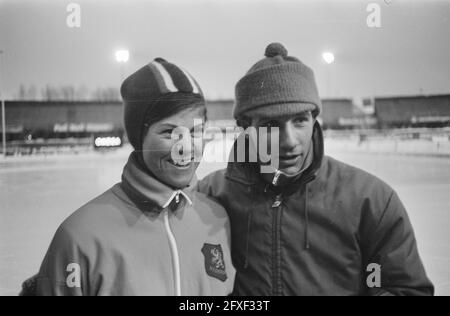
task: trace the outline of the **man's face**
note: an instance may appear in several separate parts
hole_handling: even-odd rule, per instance
[[[305,159],[312,141],[312,137],[315,120],[312,115],[312,113],[308,111],[295,116],[283,117],[258,117],[252,118],[252,126],[258,129],[258,128],[265,127],[269,132],[273,127],[278,128],[271,132],[278,133],[278,137],[260,135],[258,132],[259,137],[265,137],[265,141],[267,142],[267,147],[272,153],[271,146],[273,145],[279,147],[279,167],[278,169],[289,175],[294,175],[299,171]],[[278,143],[271,144],[271,138],[278,140]]]

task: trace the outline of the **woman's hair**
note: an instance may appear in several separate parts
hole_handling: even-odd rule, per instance
[[[154,103],[146,113],[144,120],[143,136],[147,133],[149,127],[158,122],[162,120],[177,114],[188,109],[200,108],[204,107],[204,114],[203,118],[206,122],[207,118],[207,112],[206,105],[202,97],[194,94],[188,93],[183,93],[179,92],[177,93],[173,93],[161,98]]]

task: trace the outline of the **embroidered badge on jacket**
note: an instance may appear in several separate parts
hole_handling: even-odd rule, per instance
[[[227,281],[227,277],[223,251],[221,245],[214,245],[205,243],[201,251],[203,253],[205,260],[205,265],[206,273],[210,276],[218,279],[223,282]]]

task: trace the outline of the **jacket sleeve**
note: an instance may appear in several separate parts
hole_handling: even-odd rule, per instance
[[[207,195],[211,195],[212,185],[212,181],[214,174],[215,173],[212,173],[205,177],[201,180],[199,180],[196,184],[195,190],[199,192]]]
[[[217,200],[219,197],[224,185],[225,179],[225,170],[219,170],[208,175],[203,179],[198,181],[196,185],[196,191],[205,194],[210,197]]]
[[[392,192],[388,200],[385,208],[372,227],[367,237],[366,249],[368,249],[366,259],[366,268],[371,264],[375,264],[379,265],[379,269],[381,282],[379,287],[369,287],[368,295],[434,295],[434,287],[426,275],[425,270],[419,255],[417,245],[412,226],[405,209],[397,194]]]
[[[83,255],[77,240],[77,236],[66,227],[61,226],[56,233],[46,254],[38,274],[31,279],[33,284],[33,288],[35,296],[78,296],[87,295],[86,291],[88,286],[87,270],[88,266],[87,261]]]

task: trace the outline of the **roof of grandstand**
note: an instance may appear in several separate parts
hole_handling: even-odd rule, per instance
[[[436,95],[434,96],[419,96],[397,97],[375,98],[375,109],[377,117],[382,121],[386,123],[393,123],[412,122],[429,118],[450,117],[450,95]]]

